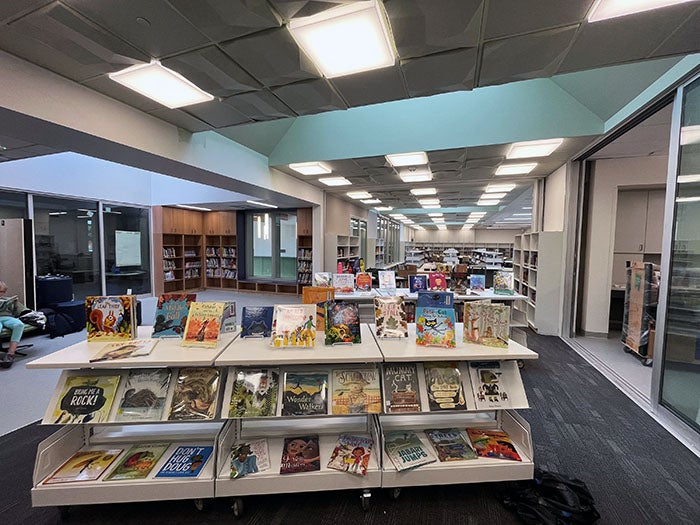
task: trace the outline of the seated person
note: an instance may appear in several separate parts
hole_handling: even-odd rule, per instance
[[[0,363],[0,367],[5,368],[10,368],[14,361],[16,349],[24,331],[24,323],[16,317],[27,308],[18,300],[17,296],[5,297],[7,290],[7,286],[5,282],[0,281],[0,328],[6,328],[12,331],[8,351]]]

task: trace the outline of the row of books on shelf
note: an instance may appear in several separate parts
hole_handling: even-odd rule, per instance
[[[193,258],[195,257],[199,257],[199,254],[194,250],[185,250],[184,252],[184,256],[187,257]]]
[[[169,259],[165,259],[163,262],[163,268],[165,271],[174,270],[177,268],[176,262],[173,260]]]
[[[310,260],[312,256],[312,249],[308,248],[299,248],[297,258],[299,259]]]
[[[164,272],[164,282],[169,282],[177,280],[175,273],[171,270],[169,270]]]
[[[307,260],[299,260],[298,263],[297,271],[300,272],[311,272],[312,266],[312,265],[311,261]]]
[[[206,269],[206,277],[215,278],[232,279],[237,279],[237,269],[233,268],[210,268]]]
[[[232,247],[221,247],[207,246],[205,250],[205,255],[208,257],[236,257],[236,248]]]
[[[200,262],[202,261],[189,261],[185,263],[185,269],[197,268],[201,268],[202,263]]]
[[[206,258],[206,268],[218,268],[220,267],[232,269],[236,269],[236,259],[230,258]]]
[[[191,279],[198,278],[201,276],[200,269],[198,268],[187,268],[189,269],[185,269],[184,276],[185,279]]]
[[[173,258],[177,257],[176,250],[176,248],[172,247],[164,247],[163,250],[163,258]]]
[[[310,272],[299,272],[297,275],[297,283],[301,285],[311,285],[312,277]]]

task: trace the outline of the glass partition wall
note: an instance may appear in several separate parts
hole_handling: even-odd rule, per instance
[[[246,257],[248,278],[265,279],[285,281],[296,281],[297,247],[297,216],[293,213],[281,211],[282,212],[254,212],[246,214],[246,239],[251,239],[247,244]]]

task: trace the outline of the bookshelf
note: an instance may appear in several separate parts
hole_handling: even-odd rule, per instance
[[[360,237],[349,235],[326,234],[325,239],[325,255],[324,260],[325,271],[337,273],[338,263],[342,264],[344,270],[343,273],[347,273],[346,267],[353,264],[356,259],[360,257]]]
[[[313,217],[311,208],[301,208],[297,210],[297,279],[298,291],[300,294],[302,286],[308,286],[312,284],[313,268]]]
[[[237,248],[235,235],[206,235],[205,262],[205,266],[206,288],[237,289],[237,273],[238,269],[237,260]]]

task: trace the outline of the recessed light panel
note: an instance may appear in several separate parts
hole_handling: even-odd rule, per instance
[[[695,183],[700,182],[700,174],[695,174],[693,175],[679,175],[677,178],[677,183],[681,184],[686,183]]]
[[[537,165],[537,163],[527,163],[523,164],[518,164],[502,165],[497,168],[495,175],[514,175],[527,174],[531,172]]]
[[[508,193],[484,193],[481,198],[484,199],[500,199],[504,198],[507,194]]]
[[[379,199],[368,199],[364,200],[359,201],[365,204],[380,204],[382,201]]]
[[[443,213],[442,212],[439,212],[435,213],[428,213],[428,216],[431,217],[442,217],[443,215]]]
[[[478,200],[477,205],[482,206],[493,206],[497,205],[501,201],[494,199],[486,199],[482,200]]]
[[[389,211],[393,209],[393,207],[387,206],[384,206],[380,207],[375,207],[375,210],[380,211]]]
[[[305,162],[303,163],[294,163],[289,165],[290,169],[298,172],[304,175],[319,175],[328,174],[333,171],[325,164],[321,162]]]
[[[416,166],[428,164],[428,158],[426,152],[412,152],[410,153],[394,154],[386,155],[387,161],[394,167]]]
[[[321,178],[317,180],[322,183],[328,186],[336,186],[351,185],[352,183],[344,177],[329,177],[327,178]]]
[[[415,188],[411,190],[410,189],[410,193],[417,196],[428,195],[435,195],[438,191],[434,188]]]
[[[680,145],[683,146],[687,145],[692,144],[700,143],[700,125],[694,125],[690,126],[684,126],[681,128],[680,139]]]
[[[588,22],[596,22],[609,19],[670,6],[688,2],[693,0],[599,0],[593,8],[588,18]]]
[[[211,209],[204,207],[195,206],[191,205],[180,204],[176,204],[177,207],[194,210],[201,211],[212,211]],[[92,216],[92,213],[89,213],[89,216]],[[89,212],[91,211],[89,210],[84,210]]]
[[[441,207],[441,205],[439,204],[426,204],[421,206],[423,207],[421,208],[428,209],[436,209]]]
[[[399,175],[402,180],[407,183],[424,182],[432,180],[433,176],[430,168],[426,166],[427,167],[413,168],[404,168],[399,171]]]
[[[346,193],[347,196],[351,198],[356,200],[361,199],[371,199],[372,195],[369,193],[365,191],[356,191],[354,192],[350,192]]]
[[[442,230],[443,231],[447,230],[447,226],[443,224],[438,224],[437,227],[438,230]]]
[[[515,184],[496,184],[494,185],[490,185],[486,187],[485,193],[492,193],[509,192],[513,190],[516,186]]]
[[[277,208],[277,206],[260,201],[246,200],[246,202],[250,204],[257,205],[265,207],[273,208]]]
[[[440,204],[440,200],[437,198],[429,198],[427,199],[419,199],[418,202],[422,205]]]
[[[559,138],[555,139],[539,140],[534,141],[520,142],[512,144],[506,156],[507,159],[530,158],[550,156],[549,155],[553,152],[563,143],[563,139]]]

